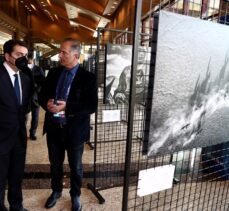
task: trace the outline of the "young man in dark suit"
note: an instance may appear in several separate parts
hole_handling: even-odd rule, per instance
[[[3,45],[4,53],[4,62],[0,66],[0,167],[1,171],[0,176],[0,211],[8,211],[4,204],[4,199],[6,184],[8,179],[8,199],[10,207],[10,211],[27,211],[23,207],[22,188],[21,186],[24,172],[26,149],[26,143],[27,139],[25,121],[26,115],[29,111],[29,103],[32,92],[31,85],[31,79],[20,70],[27,68],[27,61],[26,56],[28,52],[27,48],[23,42],[18,40],[9,40]]]
[[[34,82],[34,90],[33,95],[31,101],[31,123],[29,131],[30,135],[31,136],[29,136],[31,140],[37,140],[36,133],[38,125],[39,116],[40,106],[38,100],[38,95],[43,84],[45,79],[45,75],[43,69],[40,67],[34,64],[34,60],[32,55],[30,53],[28,56],[28,66],[30,69],[31,70]]]
[[[80,211],[82,207],[80,201],[83,172],[82,163],[82,158],[84,146],[84,142],[87,141],[90,130],[90,115],[96,111],[98,102],[97,93],[96,79],[95,75],[81,68],[78,62],[80,54],[80,45],[75,39],[67,39],[61,44],[59,56],[61,66],[57,68],[50,70],[46,78],[44,85],[41,90],[39,100],[41,106],[46,110],[44,126],[44,130],[47,134],[47,141],[49,156],[51,167],[51,184],[52,192],[45,205],[46,208],[52,208],[56,203],[57,199],[61,197],[63,187],[62,183],[63,175],[63,163],[65,155],[65,150],[67,151],[68,159],[71,172],[70,178],[71,184],[70,192],[73,211]]]

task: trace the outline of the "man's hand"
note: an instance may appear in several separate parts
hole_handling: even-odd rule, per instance
[[[57,113],[65,110],[66,105],[66,101],[62,100],[58,100],[55,105],[54,100],[55,99],[50,99],[47,104],[47,108],[49,112],[53,113]]]

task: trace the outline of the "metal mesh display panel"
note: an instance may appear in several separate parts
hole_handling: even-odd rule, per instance
[[[137,178],[130,180],[132,181],[129,187],[128,210],[207,210],[228,210],[229,206],[228,201],[229,196],[228,191],[228,182],[226,178],[228,177],[228,169],[223,167],[221,162],[216,163],[215,160],[220,159],[227,158],[229,154],[222,156],[207,159],[203,161],[203,157],[207,156],[207,154],[203,154],[201,149],[194,149],[196,150],[184,151],[173,154],[173,158],[171,162],[171,155],[161,157],[157,157],[144,163],[143,160],[139,166],[131,170],[134,172],[144,169],[171,164],[176,166],[174,183],[172,188],[167,190],[158,192],[144,197],[137,197]],[[224,151],[218,150],[219,155]],[[213,164],[209,166],[209,162],[213,162]],[[209,154],[213,154],[212,150]]]
[[[126,175],[125,181],[128,181],[128,194],[123,196],[123,210],[173,210],[178,210],[182,211],[187,210],[207,211],[212,210],[229,210],[228,178],[229,174],[228,168],[229,156],[228,143],[221,144],[208,147],[182,151],[162,156],[148,157],[141,154],[144,149],[144,143],[140,144],[136,147],[134,140],[131,144],[130,163],[129,171]],[[227,19],[228,3],[224,1],[219,2],[213,1],[185,1],[162,1],[159,7],[153,9],[152,16],[161,9],[166,10],[195,17],[227,24],[229,19]],[[140,170],[167,165],[169,164],[175,165],[175,175],[172,188],[142,197],[137,196],[138,184],[138,174]],[[152,33],[152,55],[151,66],[154,70],[156,51],[156,46],[157,36]],[[148,77],[152,79],[149,87],[152,93],[153,85],[153,81],[154,75],[152,70],[152,74]],[[157,28],[153,28],[148,31],[157,33]],[[144,129],[147,133],[147,120]],[[150,109],[150,104],[146,109]],[[124,183],[124,193],[126,187]],[[135,130],[133,126],[133,135]],[[142,119],[143,123],[146,120]],[[133,125],[136,123],[133,120]]]
[[[95,157],[96,161],[95,163],[96,171],[95,184],[98,189],[104,189],[121,185],[123,185],[123,177],[125,158],[125,151],[127,131],[128,125],[127,126],[128,110],[128,105],[109,105],[103,104],[103,99],[99,100],[99,105],[97,115],[96,130]],[[143,124],[142,120],[144,117],[144,109],[145,109],[143,105],[137,104],[135,110],[135,119],[133,139],[134,143],[134,147],[137,152],[140,148],[143,130]],[[107,111],[110,110],[120,110],[121,114],[121,120],[114,122],[103,122],[102,119],[103,111]]]
[[[182,151],[162,156],[149,157],[145,154],[146,150],[145,136],[149,127],[146,114],[152,105],[145,104],[149,99],[153,88],[155,61],[157,41],[157,28],[153,28],[153,23],[159,21],[153,16],[159,11],[163,9],[168,11],[226,24],[229,22],[227,18],[228,2],[222,2],[204,0],[200,1],[193,0],[193,1],[184,0],[182,1],[161,1],[160,5],[154,8],[150,5],[149,10],[153,12],[142,20],[142,31],[144,34],[139,35],[139,40],[134,40],[136,35],[131,32],[123,30],[103,29],[98,29],[97,58],[97,70],[99,94],[99,102],[98,111],[95,116],[95,121],[93,133],[91,137],[95,139],[94,162],[94,177],[93,184],[88,185],[97,196],[101,204],[105,201],[97,191],[104,189],[119,186],[123,186],[123,211],[130,210],[182,210],[229,210],[228,178],[229,174],[228,170],[229,154],[227,143],[208,147]],[[127,104],[116,104],[112,105],[104,103],[106,64],[105,57],[106,56],[105,47],[107,43],[123,45],[131,45],[140,51],[140,46],[150,46],[151,58],[149,75],[145,75],[149,80],[148,89],[149,95],[144,95],[143,103],[131,102],[132,96]],[[175,167],[175,175],[172,188],[142,197],[137,196],[138,184],[138,174],[140,170],[167,165],[172,163]],[[103,122],[103,111],[120,110],[121,121],[109,122]],[[135,1],[139,3],[136,7],[136,15],[142,9],[138,6],[140,1]],[[148,24],[143,23],[148,17]],[[132,84],[131,89],[137,85]],[[140,27],[136,20],[135,24]]]
[[[124,172],[125,168],[126,144],[128,125],[128,103],[120,103],[112,104],[106,103],[104,99],[106,74],[106,45],[107,43],[119,45],[120,46],[131,45],[132,37],[132,32],[124,30],[99,29],[98,33],[99,35],[97,47],[97,65],[98,87],[99,99],[98,110],[95,116],[95,122],[93,125],[93,130],[91,132],[91,142],[94,146],[94,179],[93,184],[88,184],[88,186],[95,194],[98,198],[100,203],[103,203],[104,201],[98,192],[100,190],[123,185]],[[133,149],[139,150],[142,143],[143,130],[145,106],[145,102],[141,101],[135,105],[134,113],[135,113],[134,121],[133,144]],[[103,111],[120,110],[120,120],[112,122],[104,122],[103,117]],[[137,166],[139,160],[135,160]],[[148,78],[147,73],[143,76]],[[143,47],[148,51],[148,47]],[[147,94],[144,92],[142,97]],[[149,64],[145,64],[149,68]],[[145,36],[143,33],[141,37]]]

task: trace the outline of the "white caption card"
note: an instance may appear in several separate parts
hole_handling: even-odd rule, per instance
[[[102,113],[103,118],[103,122],[111,122],[120,121],[120,110],[104,110]]]
[[[166,166],[162,166],[149,169],[145,170],[141,170],[139,173],[139,177],[138,186],[137,195],[141,197],[146,195],[150,194],[167,189],[171,188],[172,187],[174,175],[175,167],[174,165],[164,165]]]

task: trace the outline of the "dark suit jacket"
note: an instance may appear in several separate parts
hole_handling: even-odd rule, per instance
[[[94,74],[90,73],[79,67],[79,68],[72,82],[68,98],[66,104],[66,108],[65,113],[67,120],[67,126],[70,140],[69,141],[72,147],[76,146],[83,143],[83,142],[87,141],[88,135],[90,131],[90,115],[96,111],[97,107],[98,100],[97,95],[97,91],[96,78]],[[50,70],[47,76],[44,84],[39,95],[39,102],[42,107],[46,110],[44,126],[44,133],[49,131],[47,130],[53,126],[53,114],[47,111],[47,103],[49,99],[54,99],[55,97],[57,84],[60,76],[64,68],[63,67],[59,67]]]
[[[34,90],[31,103],[31,109],[34,109],[39,107],[38,96],[38,95],[43,84],[45,79],[45,74],[43,70],[43,69],[36,65],[34,65],[32,69],[32,73],[34,82]]]
[[[16,141],[21,141],[26,148],[26,142],[27,138],[26,134],[25,117],[26,113],[28,113],[29,109],[29,103],[31,95],[31,82],[28,76],[21,72],[20,73],[21,82],[22,90],[22,105],[18,104],[16,95],[9,75],[5,67],[1,63],[0,68],[0,154],[7,153],[14,145]]]

